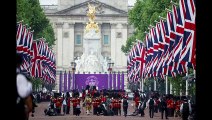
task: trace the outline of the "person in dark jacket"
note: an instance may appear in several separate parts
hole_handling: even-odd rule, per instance
[[[127,99],[125,98],[127,97],[124,97],[123,102],[123,108],[125,118],[127,115],[128,103]]]
[[[182,119],[184,120],[188,120],[188,118],[192,111],[191,104],[187,102],[189,101],[186,99],[184,99],[184,103],[181,104],[180,111],[182,115]]]
[[[161,119],[163,119],[164,113],[165,111],[165,118],[168,119],[168,114],[167,105],[165,97],[161,99],[160,105],[161,109],[160,107],[161,111]]]

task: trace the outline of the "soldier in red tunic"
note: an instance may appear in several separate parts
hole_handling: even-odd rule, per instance
[[[180,113],[180,104],[181,106],[180,100],[177,100],[175,103],[175,117],[181,116]]]
[[[111,101],[112,106],[112,110],[114,114],[115,116],[116,114],[116,109],[115,111],[116,107],[116,101],[117,100],[113,99]]]
[[[59,96],[56,100],[56,110],[57,114],[60,114],[60,103]]]
[[[73,115],[76,115],[75,110],[76,112],[77,100],[76,96],[75,95],[72,99],[73,107]]]
[[[121,106],[122,102],[120,97],[118,100],[118,112],[120,115],[121,117]]]
[[[102,96],[101,101],[103,101],[104,104],[106,101],[106,97],[104,96]]]
[[[84,91],[83,89],[82,96],[82,101],[84,102],[86,95],[85,89]]]
[[[140,101],[140,100],[139,96],[136,96],[135,99],[135,110],[137,111]]]
[[[171,117],[174,117],[174,101],[172,97],[170,100],[170,113]]]
[[[115,97],[115,114],[118,115],[119,102],[118,96],[116,99]]]
[[[69,96],[67,99],[67,109],[66,114],[70,114],[70,112],[71,100]]]
[[[101,110],[100,106],[101,102],[101,98],[99,97],[97,97],[97,115],[100,115]]]
[[[93,97],[93,103],[92,101],[93,105],[93,115],[96,115],[97,114],[97,110],[98,104],[96,96],[94,99]]]

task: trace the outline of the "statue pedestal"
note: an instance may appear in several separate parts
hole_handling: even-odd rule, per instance
[[[92,73],[97,72],[107,72],[107,63],[105,63],[106,61],[101,54],[101,35],[98,31],[97,34],[94,29],[92,29],[86,33],[85,31],[85,35],[83,39],[83,54],[80,59],[76,60],[77,65],[76,67],[76,71],[79,72],[88,72]]]

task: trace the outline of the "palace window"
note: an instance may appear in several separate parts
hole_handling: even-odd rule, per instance
[[[103,38],[103,43],[104,45],[108,45],[109,43],[109,35],[104,35]]]
[[[76,45],[80,45],[81,43],[81,35],[76,35],[75,42]]]

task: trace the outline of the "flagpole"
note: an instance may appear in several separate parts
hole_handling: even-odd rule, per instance
[[[156,80],[154,80],[154,91],[156,91]]]
[[[140,79],[139,83],[140,81],[140,92],[142,89],[142,79]]]
[[[142,77],[142,92],[144,92],[144,79]]]
[[[166,94],[168,94],[168,76],[166,76]]]
[[[196,78],[196,70],[193,70],[194,78]]]

